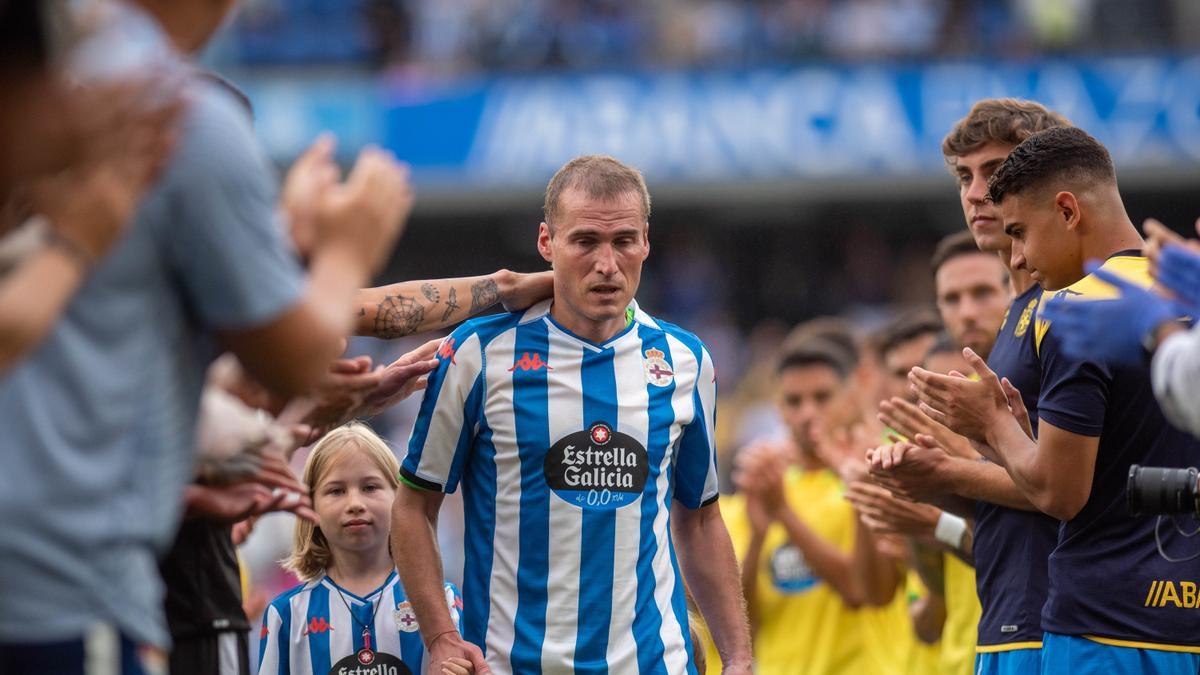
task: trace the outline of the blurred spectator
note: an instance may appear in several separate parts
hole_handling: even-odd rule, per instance
[[[484,70],[521,71],[552,69],[593,69],[665,65],[736,66],[811,58],[870,58],[911,56],[1019,54],[1084,50],[1098,44],[1122,51],[1169,48],[1195,41],[1183,26],[1196,24],[1194,4],[1178,0],[1149,0],[1137,3],[1109,0],[656,0],[640,3],[600,0],[258,0],[248,5],[236,27],[234,52],[248,64],[324,63],[392,65],[439,76]]]
[[[102,53],[107,57],[71,71],[97,83],[153,68],[186,82],[188,110],[180,125],[176,151],[117,246],[97,264],[40,347],[0,379],[6,465],[0,476],[0,575],[21,582],[0,592],[0,671],[25,672],[35,662],[52,671],[57,658],[65,671],[80,668],[95,634],[112,646],[110,652],[148,657],[168,644],[155,561],[174,533],[180,498],[192,466],[192,438],[203,373],[220,340],[260,382],[283,396],[305,391],[320,378],[350,327],[350,316],[342,316],[356,290],[378,271],[402,227],[412,200],[404,172],[379,151],[365,151],[350,180],[319,191],[312,278],[307,282],[279,225],[275,188],[238,93],[197,73],[180,49],[199,49],[220,23],[229,4],[144,1],[145,11],[127,3],[106,3],[107,21],[78,48],[80,54]]]

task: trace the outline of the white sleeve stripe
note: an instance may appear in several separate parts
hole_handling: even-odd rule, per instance
[[[709,501],[718,494],[718,480],[715,455],[716,451],[715,417],[716,401],[715,365],[707,349],[702,348],[702,360],[697,383],[705,424],[709,449],[709,468],[702,498],[705,503]]]
[[[482,348],[478,334],[471,334],[462,344],[457,346],[452,357],[453,362],[446,370],[423,442],[420,448],[420,461],[414,472],[419,477],[447,488],[466,415],[464,404],[482,370]]]
[[[704,484],[700,498],[702,504],[710,501],[719,492],[715,462],[715,388],[713,363],[706,349],[701,347],[698,361],[695,351],[681,340],[668,333],[667,338],[676,372],[676,387],[688,387],[682,391],[681,402],[690,409],[686,416],[677,414],[681,424],[686,427],[697,421],[703,422],[708,456]]]
[[[267,630],[267,634],[262,640],[266,643],[260,646],[261,659],[257,671],[260,675],[278,675],[284,672],[279,663],[279,656],[280,632],[282,628],[282,617],[273,604],[268,606],[265,617]],[[285,643],[289,640],[289,636],[281,636]]]

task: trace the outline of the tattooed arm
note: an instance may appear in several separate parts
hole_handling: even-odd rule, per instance
[[[500,302],[510,309],[522,309],[551,296],[553,283],[550,272],[524,274],[502,270],[485,276],[405,282],[358,291],[355,334],[390,339],[447,327],[474,316]]]

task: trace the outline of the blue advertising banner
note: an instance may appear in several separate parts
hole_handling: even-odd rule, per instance
[[[654,182],[678,184],[814,178],[918,176],[943,172],[940,145],[943,135],[979,98],[1005,96],[1035,99],[1055,108],[1108,145],[1122,172],[1200,167],[1200,57],[1146,56],[1084,60],[1016,62],[928,62],[905,65],[815,65],[730,72],[636,73],[508,77],[435,83],[385,79],[291,79],[241,78],[257,108],[259,129],[271,152],[282,161],[294,156],[323,128],[337,133],[347,153],[367,142],[380,142],[412,165],[419,184],[482,188],[539,187],[563,161],[582,153],[609,153],[640,167]]]

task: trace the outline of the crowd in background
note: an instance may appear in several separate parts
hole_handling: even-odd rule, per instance
[[[552,69],[586,69],[650,66],[739,66],[816,59],[1057,54],[1161,50],[1195,45],[1200,12],[1187,0],[1150,0],[1134,3],[1117,0],[658,0],[637,3],[618,0],[255,0],[245,3],[232,40],[225,45],[231,56],[250,65],[345,64],[358,62],[434,75],[460,74],[494,70],[524,72]]]

